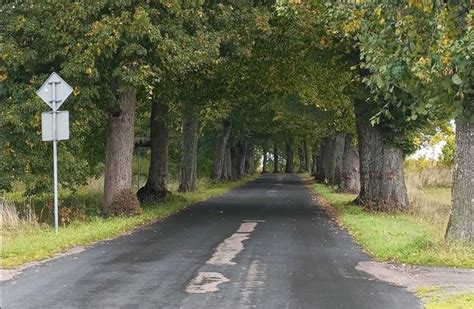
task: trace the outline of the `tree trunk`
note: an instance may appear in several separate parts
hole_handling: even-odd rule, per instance
[[[159,101],[153,102],[150,120],[151,154],[151,158],[148,177],[146,184],[136,193],[141,202],[148,200],[161,200],[166,198],[170,193],[167,189],[168,163],[169,133],[167,122],[168,114],[168,105]]]
[[[346,133],[345,139],[343,156],[342,163],[341,180],[339,188],[340,191],[346,193],[359,193],[360,187],[359,164],[359,155],[357,150],[352,140],[352,135]]]
[[[335,153],[333,150],[334,145],[333,138],[329,137],[324,137],[321,143],[321,158],[322,162],[321,171],[322,180],[330,184],[334,178],[335,172],[335,164],[336,162]]]
[[[136,105],[136,91],[130,89],[122,90],[118,95],[118,105],[109,106],[106,133],[106,153],[104,179],[104,213],[109,214],[110,207],[116,202],[120,194],[127,193],[134,195],[131,191],[134,136],[135,109]]]
[[[198,123],[197,116],[189,111],[188,104],[184,104],[184,111],[182,129],[182,153],[180,171],[180,179],[179,192],[192,192],[197,190],[196,176],[197,170],[197,156],[198,134]]]
[[[452,194],[452,205],[446,235],[446,239],[450,241],[461,241],[469,243],[474,243],[473,229],[474,227],[474,138],[474,123],[464,122],[456,120],[456,146]]]
[[[316,153],[315,154],[315,163],[314,170],[315,168],[314,174],[315,180],[320,182],[324,182],[325,180],[323,165],[323,157],[320,150],[320,152]]]
[[[218,129],[218,133],[214,161],[213,170],[211,174],[211,179],[217,180],[222,178],[222,170],[223,170],[226,147],[231,129],[230,121],[223,119],[219,125]]]
[[[304,172],[308,173],[311,169],[311,165],[310,154],[311,153],[309,145],[307,142],[307,140],[305,138],[303,148],[304,146]]]
[[[408,202],[406,189],[404,181],[404,153],[400,148],[390,145],[384,144],[381,133],[367,121],[357,121],[357,126],[359,146],[360,170],[360,192],[356,201],[361,203],[372,209],[385,210],[406,210],[408,207]]]
[[[298,156],[299,160],[299,168],[298,172],[301,173],[303,173],[305,168],[305,158],[304,149],[300,144],[297,149]]]
[[[266,147],[263,148],[263,152],[262,169],[262,174],[268,173],[267,172],[267,162],[268,160],[267,151]]]
[[[240,147],[239,145],[235,145],[231,147],[231,154],[232,170],[231,168],[232,174],[232,179],[238,179],[240,176]]]
[[[224,165],[223,166],[222,176],[224,179],[231,180],[233,179],[232,168],[231,148],[229,143],[228,142],[225,151]]]
[[[275,173],[279,173],[279,165],[278,148],[277,143],[275,143],[274,146],[273,153],[274,167],[273,172]]]
[[[238,154],[238,176],[239,178],[245,175],[245,166],[247,151],[247,142],[245,141],[246,142],[241,142],[239,143]]]
[[[334,177],[330,182],[331,184],[339,186],[341,182],[341,177],[342,170],[343,158],[345,139],[345,134],[339,134],[334,138],[333,143],[332,151],[334,151]]]
[[[293,159],[293,147],[291,141],[287,141],[289,142],[286,142],[286,160],[285,173],[292,173],[294,172]]]

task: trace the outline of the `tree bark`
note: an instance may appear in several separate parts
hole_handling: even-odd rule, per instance
[[[224,179],[231,180],[233,179],[232,168],[231,148],[229,143],[228,143],[225,150],[225,154],[224,163],[223,167],[222,176]]]
[[[351,134],[346,134],[345,139],[344,145],[344,149],[342,161],[341,182],[340,181],[339,191],[346,193],[359,193],[360,189],[359,160],[359,154],[352,140],[353,138]]]
[[[332,183],[334,179],[335,175],[336,163],[336,153],[334,150],[334,141],[332,137],[326,137],[322,139],[321,148],[321,157],[322,163],[321,174],[323,180],[327,183]]]
[[[342,172],[343,157],[345,140],[345,135],[343,134],[338,134],[333,140],[333,144],[332,151],[334,151],[334,156],[333,156],[335,161],[334,164],[334,178],[330,180],[331,184],[339,186],[341,182]]]
[[[299,168],[298,172],[301,173],[303,173],[305,168],[305,161],[304,146],[303,148],[300,144],[297,149],[298,156],[299,162]]]
[[[198,134],[198,123],[197,116],[191,112],[186,102],[183,109],[184,111],[182,129],[182,153],[180,171],[180,179],[179,192],[192,192],[197,190],[196,176],[197,170],[197,156]]]
[[[390,145],[384,144],[381,133],[367,121],[357,121],[358,140],[359,144],[360,172],[360,190],[359,195],[356,201],[363,204],[369,208],[388,211],[397,209],[405,211],[408,207],[408,202],[406,188],[404,180],[404,153],[400,148]]]
[[[231,128],[230,121],[223,119],[218,127],[218,133],[214,161],[213,170],[211,174],[211,179],[217,180],[223,178],[222,174],[224,163],[226,148],[230,134]]]
[[[232,179],[237,179],[238,177],[239,156],[239,152],[238,147],[239,146],[235,145],[230,148],[231,154],[231,165],[232,163],[231,169]]]
[[[279,162],[278,151],[278,147],[277,143],[274,143],[273,153],[273,157],[274,163],[273,173],[279,173]]]
[[[136,193],[141,202],[148,200],[161,200],[166,198],[170,193],[167,189],[168,163],[169,133],[167,122],[168,114],[168,105],[160,101],[155,101],[152,106],[150,121],[151,155],[148,178],[146,184]]]
[[[267,151],[266,147],[263,147],[263,152],[262,169],[262,174],[268,173],[267,168],[267,162],[268,160]]]
[[[456,150],[454,168],[452,195],[452,203],[449,220],[446,233],[446,239],[449,241],[461,241],[473,244],[474,240],[473,232],[474,226],[474,135],[474,123],[465,122],[456,120],[456,129],[455,133],[456,143]]]
[[[134,145],[134,130],[136,99],[136,91],[132,89],[120,89],[119,91],[117,104],[109,107],[106,131],[106,153],[104,179],[104,213],[108,214],[108,209],[117,199],[118,195],[126,190],[131,190],[132,174],[133,149]]]
[[[311,153],[309,145],[306,139],[305,138],[303,146],[304,148],[304,172],[308,173],[311,169],[311,164],[310,153]]]
[[[285,143],[286,145],[286,160],[285,173],[292,173],[294,172],[293,159],[293,146],[290,140]]]

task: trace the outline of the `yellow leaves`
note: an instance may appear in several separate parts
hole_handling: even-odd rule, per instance
[[[342,27],[343,31],[346,35],[350,35],[356,32],[360,27],[364,19],[365,11],[363,10],[353,10],[351,17],[352,15],[352,17],[345,22]]]
[[[33,128],[37,129],[40,128],[41,124],[41,119],[40,114],[35,114],[35,116],[33,118],[32,124]]]
[[[355,33],[358,29],[360,25],[361,21],[356,19],[351,19],[353,20],[350,20],[343,25],[343,31],[347,34],[351,34]]]
[[[8,77],[6,73],[2,72],[0,72],[0,81],[5,81],[7,78]]]
[[[93,73],[93,68],[92,67],[88,67],[86,70],[86,72],[89,77],[92,77]]]
[[[381,16],[382,11],[381,7],[377,7],[374,11],[374,14],[378,17],[380,18]]]
[[[410,6],[415,7],[424,11],[425,12],[431,12],[432,8],[432,4],[430,0],[408,0],[409,7]]]
[[[78,87],[74,87],[73,92],[73,96],[78,96],[80,93],[80,88]]]

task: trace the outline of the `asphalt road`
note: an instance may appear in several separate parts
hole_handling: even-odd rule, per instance
[[[16,278],[2,283],[2,308],[269,308],[416,308],[420,306],[416,296],[403,289],[377,280],[354,269],[358,262],[369,260],[367,256],[312,198],[311,194],[295,175],[266,175],[251,183],[226,195],[208,200],[164,221],[110,241],[101,242],[80,253],[63,257],[28,269]]]

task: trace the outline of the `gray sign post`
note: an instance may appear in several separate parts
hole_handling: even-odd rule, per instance
[[[58,204],[58,174],[57,141],[69,139],[69,115],[67,111],[63,112],[59,112],[58,109],[72,92],[73,90],[59,75],[53,72],[41,87],[36,92],[38,96],[52,108],[52,113],[42,113],[42,141],[53,141],[53,167],[54,189],[54,211],[55,231],[58,232],[58,223],[59,219]]]

